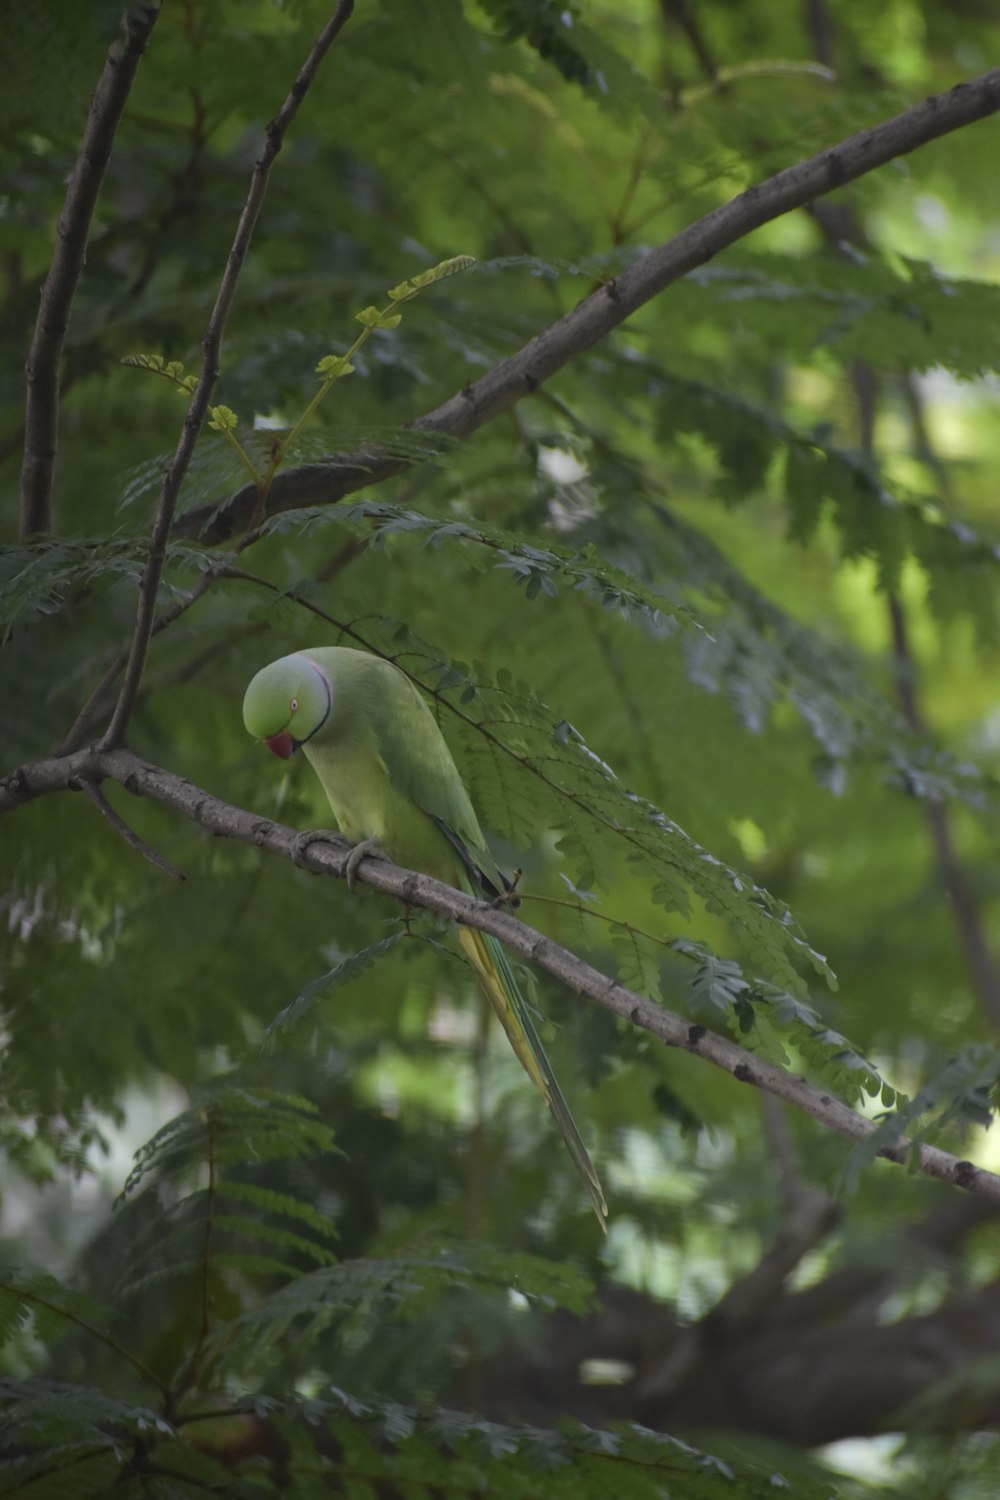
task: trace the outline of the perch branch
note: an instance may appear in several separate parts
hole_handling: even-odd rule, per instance
[[[594,291],[568,313],[441,405],[410,423],[411,429],[461,440],[536,390],[569,362],[591,348],[660,292],[767,222],[794,210],[941,136],[1000,111],[1000,68],[995,68],[940,95],[933,96],[881,124],[858,133],[754,186],[694,223]],[[277,474],[267,497],[269,515],[303,506],[327,505],[408,469],[411,461],[372,450],[361,450]],[[190,511],[177,526],[177,534],[219,543],[247,528],[255,517],[259,499],[256,487],[246,486],[220,511],[213,505]]]
[[[118,127],[140,63],[159,14],[159,6],[151,5],[128,10],[124,36],[112,44],[90,106],[89,116],[57,226],[55,250],[43,288],[36,323],[26,363],[27,378],[24,457],[21,474],[20,533],[24,537],[51,529],[51,494],[58,435],[59,397],[59,367],[72,304],[84,263],[91,222]]]
[[[750,1053],[731,1040],[666,1009],[621,984],[494,904],[481,902],[430,877],[402,869],[385,859],[365,858],[357,866],[357,877],[381,893],[487,932],[567,986],[671,1046],[693,1054],[737,1079],[785,1100],[833,1132],[859,1143],[872,1137],[877,1125],[832,1095],[776,1065]],[[289,828],[226,803],[183,778],[143,760],[128,750],[94,747],[69,756],[52,758],[19,767],[0,782],[0,814],[46,794],[71,789],[81,781],[114,780],[133,795],[150,797],[219,836],[235,839],[301,863],[297,834]],[[881,1144],[874,1154],[901,1165],[912,1161],[924,1175],[958,1186],[993,1203],[1000,1204],[1000,1177],[942,1149],[905,1140]],[[310,845],[305,859],[318,872],[346,879],[351,851],[332,843]]]
[[[122,744],[140,687],[154,621],[157,595],[178,496],[208,411],[219,372],[219,364],[225,327],[266,192],[271,167],[282,147],[285,135],[309,89],[326,54],[353,12],[354,0],[339,0],[332,16],[315,41],[306,60],[277,115],[266,128],[264,145],[254,167],[251,182],[204,338],[201,371],[173,457],[165,475],[152,530],[150,545],[141,585],[135,625],[123,683],[104,742],[105,748]]]

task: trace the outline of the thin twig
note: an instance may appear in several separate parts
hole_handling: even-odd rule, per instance
[[[127,10],[124,35],[110,49],[91,104],[89,116],[58,223],[52,262],[41,293],[39,310],[26,365],[27,382],[24,456],[21,474],[20,535],[24,537],[51,529],[51,493],[58,437],[60,361],[72,303],[84,263],[91,222],[117,131],[136,73],[159,14],[157,4]]]
[[[124,820],[110,804],[99,786],[88,780],[80,782],[81,788],[92,801],[114,830],[135,850],[156,867],[173,879],[182,882],[187,878],[184,874],[144,841]]]
[[[130,651],[125,647],[111,663],[80,710],[72,726],[56,753],[62,756],[78,750],[100,721],[101,715],[110,704],[110,690],[126,665]],[[243,575],[234,569],[228,559],[206,572],[184,597],[176,601],[156,616],[150,634],[152,638],[177,621],[222,579],[242,579]],[[315,582],[328,582],[368,547],[368,537],[353,537],[348,539],[315,574]],[[233,546],[233,555],[239,556],[260,539],[261,529],[243,535]],[[209,660],[218,650],[215,646],[206,648],[204,657]],[[180,680],[186,680],[191,674],[190,664]]]
[[[129,661],[130,648],[124,648],[111,663],[83,705],[57,753],[66,754],[80,748],[97,723],[104,708],[110,701],[110,690]],[[202,576],[188,594],[165,609],[153,621],[150,631],[150,640],[178,619],[201,598],[226,572],[225,566],[217,566]]]
[[[707,78],[714,81],[718,75],[718,69],[693,10],[686,0],[660,0],[660,6],[665,23],[676,25],[686,36],[697,59]]]
[[[363,882],[409,906],[421,907],[488,933],[577,992],[671,1046],[693,1054],[742,1082],[786,1100],[834,1133],[856,1142],[869,1141],[879,1127],[826,1091],[705,1027],[673,1012],[621,984],[494,904],[481,902],[426,875],[402,869],[384,858],[360,860],[355,872]],[[188,781],[123,749],[108,751],[95,747],[67,757],[55,757],[22,766],[0,781],[0,815],[40,796],[67,789],[84,779],[116,781],[134,795],[150,797],[219,836],[235,839],[301,863],[300,839],[294,830],[226,803]],[[964,1189],[995,1204],[1000,1204],[1000,1176],[936,1147],[903,1139],[876,1146],[874,1155],[899,1164],[912,1165],[926,1175]],[[331,843],[311,843],[306,858],[316,872],[347,879],[350,854],[331,832]]]
[[[537,389],[570,361],[587,351],[659,293],[766,223],[794,210],[941,136],[1000,112],[1000,68],[995,68],[940,95],[931,97],[889,120],[861,132],[748,189],[635,262],[507,358],[438,407],[409,424],[412,430],[463,439]],[[299,507],[332,503],[412,467],[409,460],[361,451],[277,473],[268,495],[268,515]],[[221,511],[215,505],[190,511],[178,525],[176,534],[218,543],[248,528],[259,499],[256,487],[247,485]]]
[[[815,56],[817,61],[835,71],[836,67],[835,48],[835,27],[826,0],[805,0],[805,19]]]
[[[173,458],[164,478],[139,595],[136,622],[122,689],[103,743],[106,749],[123,743],[140,686],[156,610],[156,598],[164,564],[167,544],[181,487],[208,411],[219,372],[222,343],[225,327],[266,192],[271,167],[282,147],[284,137],[309,89],[324,58],[354,10],[354,0],[339,0],[332,16],[312,46],[307,59],[277,115],[266,128],[265,143],[252,172],[251,182],[204,338],[201,371]]]

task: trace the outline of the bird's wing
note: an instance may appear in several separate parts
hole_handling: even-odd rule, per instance
[[[369,700],[369,711],[383,762],[393,788],[426,814],[448,841],[459,860],[457,870],[465,873],[471,882],[471,888],[500,896],[506,884],[486,847],[476,814],[447,744],[430,709],[414,685],[397,670],[392,668],[391,690]]]

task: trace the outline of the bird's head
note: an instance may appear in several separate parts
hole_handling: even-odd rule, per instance
[[[287,759],[323,727],[331,712],[333,695],[331,683],[325,671],[307,655],[296,653],[271,663],[256,674],[248,686],[243,703],[243,719],[247,731],[280,758]]]

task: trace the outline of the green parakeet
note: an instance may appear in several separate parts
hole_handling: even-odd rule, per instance
[[[392,664],[353,648],[323,647],[287,655],[260,670],[247,688],[242,712],[247,731],[284,760],[301,747],[319,778],[342,833],[352,842],[373,841],[400,865],[423,872],[472,894],[497,896],[506,884],[488,851],[473,807],[446,743],[429,708],[409,679]],[[459,927],[459,939],[522,1065],[548,1105],[603,1227],[607,1209],[600,1182],[550,1065],[503,948],[492,936],[470,927]]]

